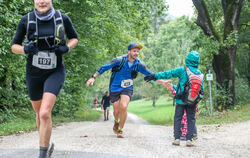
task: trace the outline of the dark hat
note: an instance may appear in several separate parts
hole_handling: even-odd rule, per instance
[[[130,43],[128,47],[128,50],[130,50],[134,48],[137,48],[142,49],[142,46],[134,42],[132,43]]]

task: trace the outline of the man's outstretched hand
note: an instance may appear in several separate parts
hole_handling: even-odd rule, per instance
[[[95,80],[92,76],[86,83],[86,87],[89,87],[89,85],[92,85],[92,87]]]
[[[151,74],[145,77],[144,78],[145,81],[148,82],[152,80],[156,80],[155,74]]]

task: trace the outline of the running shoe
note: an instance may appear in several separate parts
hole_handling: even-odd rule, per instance
[[[124,138],[124,135],[122,130],[118,130],[117,137],[118,138]]]
[[[186,145],[187,147],[191,147],[195,146],[191,140],[187,140]]]
[[[172,143],[172,145],[179,146],[180,144],[180,139],[175,139]]]
[[[52,154],[54,150],[54,143],[52,143],[47,152],[47,154],[46,158],[51,158]]]

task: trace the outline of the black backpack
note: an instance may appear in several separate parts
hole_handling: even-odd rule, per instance
[[[35,15],[34,11],[28,13],[27,26],[26,34],[26,38],[25,43],[27,43],[32,40],[33,41],[35,41],[39,39],[51,38],[55,38],[55,40],[54,44],[57,45],[65,45],[66,43],[65,33],[65,29],[63,23],[63,19],[60,11],[58,10],[56,10],[54,17],[53,16],[55,26],[54,33],[54,35],[48,36],[41,38],[43,37],[38,37],[38,32],[37,19]]]
[[[120,64],[112,68],[112,75],[116,73],[117,72],[118,72],[123,68],[126,61],[127,57],[122,57],[122,59],[120,63]],[[132,80],[133,79],[135,79],[137,77],[139,69],[139,63],[137,63],[134,67],[131,73]]]
[[[115,76],[116,72],[118,72],[123,68],[125,63],[127,59],[127,58],[128,57],[124,56],[121,61],[120,64],[112,68],[112,72],[110,81],[109,88],[110,90],[111,83],[112,83]],[[137,76],[139,69],[139,63],[137,63],[134,67],[131,73],[132,80],[133,78],[134,80]]]

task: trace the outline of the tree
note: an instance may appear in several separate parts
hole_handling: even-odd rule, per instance
[[[55,9],[59,9],[70,17],[79,35],[79,45],[69,53],[64,55],[66,67],[67,75],[65,83],[61,91],[57,102],[52,113],[59,113],[72,117],[79,106],[87,106],[85,94],[91,97],[92,90],[87,90],[84,83],[97,69],[101,65],[126,50],[127,44],[133,41],[141,41],[141,38],[146,35],[150,30],[152,18],[150,16],[152,12],[160,14],[164,5],[163,0],[157,0],[153,1],[145,0],[136,1],[130,0],[107,0],[103,1],[99,0],[66,0],[68,1],[53,0],[53,5]],[[19,109],[28,107],[29,101],[25,84],[25,64],[26,55],[17,55],[10,52],[10,44],[18,23],[21,17],[30,11],[32,11],[34,6],[33,1],[24,1],[10,0],[6,1],[0,0],[0,88],[0,123],[2,118],[1,114],[6,112],[6,110],[18,112]]]
[[[249,21],[250,13],[250,1],[246,1],[245,3],[244,1],[244,6],[243,6],[241,15],[239,23],[239,39],[238,46],[239,46],[237,58],[236,63],[236,67],[238,72],[241,77],[247,78],[249,88],[250,86],[250,41],[249,43],[250,35],[250,19]]]
[[[230,105],[235,105],[235,63],[237,47],[238,29],[239,19],[241,11],[243,4],[243,0],[221,0],[221,6],[223,10],[223,24],[224,24],[222,33],[218,32],[221,30],[216,29],[213,24],[212,17],[210,16],[208,7],[207,3],[213,2],[209,0],[192,0],[194,5],[198,12],[198,16],[195,23],[202,29],[205,35],[210,37],[219,43],[219,48],[218,53],[213,54],[213,68],[216,74],[216,80],[219,85],[218,89],[219,88],[224,90],[232,96],[232,100],[229,100],[227,104]]]

